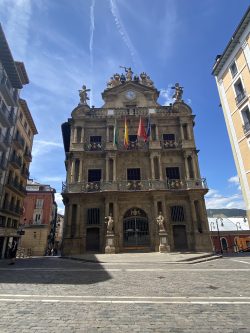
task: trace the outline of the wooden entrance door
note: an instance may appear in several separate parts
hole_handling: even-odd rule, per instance
[[[100,235],[99,228],[89,228],[87,229],[86,238],[86,251],[94,251],[99,252],[100,250]]]
[[[188,248],[186,230],[186,226],[184,225],[174,225],[173,228],[174,246],[175,250],[187,250]]]

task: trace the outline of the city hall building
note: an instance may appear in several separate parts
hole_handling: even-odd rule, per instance
[[[205,179],[201,178],[193,130],[194,116],[190,107],[182,100],[183,88],[176,84],[173,88],[175,102],[165,107],[158,103],[159,92],[147,74],[133,75],[131,68],[125,68],[125,74],[116,74],[111,78],[102,94],[104,105],[98,108],[88,106],[88,90],[84,85],[79,92],[80,102],[72,112],[67,122],[62,125],[62,129],[66,160],[67,178],[62,190],[62,194],[65,207],[65,217],[62,250],[64,255],[85,253],[91,251],[104,253],[111,242],[115,253],[134,250],[149,251],[159,251],[160,233],[165,235],[161,238],[166,245],[167,251],[211,251],[211,246],[204,197],[208,190]],[[157,218],[160,214],[163,221],[160,230]],[[106,222],[112,220],[112,225]]]

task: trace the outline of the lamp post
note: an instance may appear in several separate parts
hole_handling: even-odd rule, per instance
[[[216,218],[217,236],[218,234],[217,238],[218,237],[220,248],[220,253],[223,254],[223,251],[221,243],[220,234],[218,222],[219,221],[221,222],[221,226],[223,226],[223,220],[220,216],[220,218]],[[214,222],[211,222],[210,224],[211,230],[214,228],[215,228]]]

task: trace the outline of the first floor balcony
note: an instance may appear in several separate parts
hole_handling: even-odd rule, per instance
[[[63,183],[62,190],[63,193],[80,193],[99,192],[108,191],[131,192],[145,191],[160,190],[178,190],[201,189],[208,189],[206,179],[202,178],[203,179],[192,179],[188,180],[178,179],[156,180],[134,180],[112,181],[84,182],[71,183],[69,184]]]
[[[0,133],[0,148],[2,151],[6,151],[10,145],[11,141],[11,136],[9,135],[4,135]]]

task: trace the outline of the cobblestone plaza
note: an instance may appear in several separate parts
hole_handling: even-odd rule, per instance
[[[166,256],[166,260],[148,260],[148,254],[127,254],[123,260],[109,261],[105,263],[55,258],[18,259],[15,266],[8,266],[6,261],[0,261],[0,304],[1,314],[0,333],[49,332],[144,332],[209,332],[214,329],[221,333],[249,332],[250,321],[249,317],[250,303],[250,291],[247,287],[250,268],[250,258],[246,256],[242,257],[231,257],[194,264],[186,262],[178,263],[168,261],[169,254],[157,254]]]

